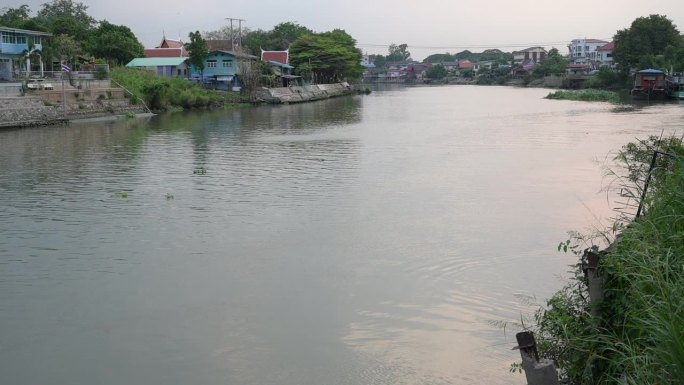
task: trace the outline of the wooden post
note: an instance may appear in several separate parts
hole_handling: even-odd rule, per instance
[[[520,349],[522,361],[522,366],[525,372],[528,385],[559,385],[558,373],[552,361],[547,359],[539,360],[539,357],[533,332],[529,331],[525,331],[516,334],[518,346],[513,349]]]

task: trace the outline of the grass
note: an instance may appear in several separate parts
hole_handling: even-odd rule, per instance
[[[550,93],[546,98],[550,99],[563,100],[590,101],[595,101],[616,103],[620,102],[619,94],[613,91],[590,89],[586,89],[582,90],[578,90],[574,91],[570,90],[560,90]]]
[[[652,174],[651,186],[644,202],[645,214],[624,227],[608,254],[601,259],[599,270],[603,280],[604,300],[597,304],[589,304],[586,284],[581,268],[582,259],[575,267],[575,277],[536,312],[534,330],[538,337],[541,356],[554,360],[568,384],[657,384],[668,385],[681,384],[684,377],[684,150],[681,139],[671,138],[664,140],[652,137],[647,141],[628,144],[618,158],[625,164],[625,176],[621,182],[631,181],[636,191],[631,195],[639,197],[654,148],[670,155],[660,157]],[[581,247],[576,243],[569,248],[581,257]],[[596,316],[592,316],[592,306],[598,306]]]
[[[242,102],[241,96],[230,93],[222,93],[202,88],[183,79],[158,77],[155,72],[122,67],[112,69],[111,78],[121,84],[139,98],[142,98],[147,106],[152,109],[165,111],[183,109],[189,109],[213,107],[218,107],[228,104]],[[135,98],[131,98],[132,103],[138,102]]]

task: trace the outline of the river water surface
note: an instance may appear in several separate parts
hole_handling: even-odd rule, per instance
[[[378,384],[525,384],[523,375],[507,373],[510,363],[518,360],[513,331],[494,327],[495,321],[514,321],[534,310],[518,296],[536,296],[540,303],[561,285],[573,257],[555,252],[558,242],[567,238],[565,231],[610,223],[612,195],[600,191],[606,181],[599,163],[630,140],[682,127],[682,105],[668,104],[617,112],[608,104],[545,100],[546,89],[453,86],[437,88],[399,88],[308,104],[180,114],[114,123],[80,123],[67,126],[0,131],[0,383],[11,385],[60,384],[106,385],[257,384],[261,385]]]

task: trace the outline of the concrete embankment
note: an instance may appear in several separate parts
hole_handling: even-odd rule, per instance
[[[284,103],[296,103],[312,101],[357,93],[347,82],[342,83],[326,84],[322,84],[303,86],[296,86],[276,88],[262,88],[257,91],[257,98],[265,102],[277,104]]]

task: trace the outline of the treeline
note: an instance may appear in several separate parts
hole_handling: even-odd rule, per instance
[[[114,65],[123,65],[136,57],[142,57],[145,49],[128,26],[116,25],[104,20],[98,21],[87,13],[88,5],[70,0],[53,0],[42,5],[34,15],[28,5],[23,5],[17,8],[3,8],[0,12],[0,25],[12,28],[32,30],[50,33],[53,36],[43,41],[42,52],[34,52],[34,46],[30,45],[25,55],[40,53],[50,67],[53,62],[61,62],[77,67],[79,63],[96,59]]]

